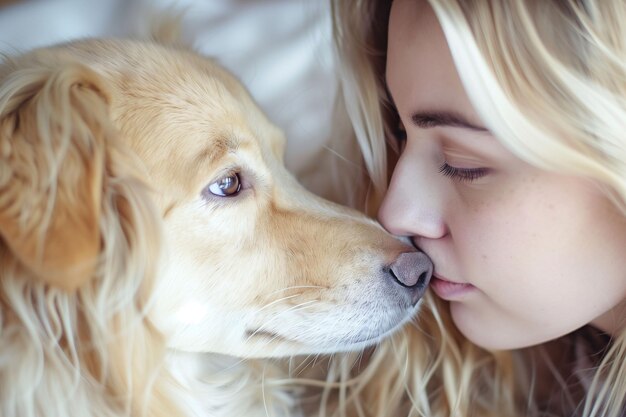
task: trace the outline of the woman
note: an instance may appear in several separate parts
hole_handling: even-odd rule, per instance
[[[432,291],[445,302],[456,328],[464,335],[459,342],[483,348],[482,359],[474,354],[459,358],[463,366],[448,375],[470,400],[468,407],[447,406],[458,415],[486,412],[498,415],[499,404],[488,402],[502,394],[515,398],[513,408],[521,415],[626,416],[626,77],[626,3],[621,0],[506,1],[450,0],[338,0],[333,6],[335,35],[339,52],[345,108],[352,122],[370,182],[369,203],[383,197],[377,216],[391,233],[408,237],[435,261]],[[466,375],[484,374],[487,378],[470,382]],[[392,178],[387,177],[387,161],[392,160]],[[398,416],[393,409],[381,415]]]

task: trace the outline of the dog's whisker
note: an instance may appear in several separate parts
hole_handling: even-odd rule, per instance
[[[356,363],[357,363],[356,367],[360,368],[358,369],[362,368],[362,363],[365,357],[365,350],[362,350],[358,352]]]
[[[324,289],[327,287],[316,285],[297,285],[295,286],[291,286],[278,289],[267,294],[269,296],[274,295],[274,294],[295,289]]]
[[[258,335],[260,333],[267,331],[267,328],[283,315],[289,313],[299,310],[307,306],[319,302],[316,300],[309,300],[291,307],[271,317],[268,321],[264,323],[258,328],[251,332],[248,336],[244,341],[244,343],[248,343],[251,338]]]
[[[270,318],[271,319],[262,324],[258,330],[263,330],[286,314],[291,313],[297,312],[309,307],[318,302],[318,300],[310,300],[295,305],[285,310],[279,312]]]
[[[290,307],[289,308],[279,312],[273,317],[273,319],[278,318],[282,315],[296,311],[304,307],[306,307],[319,302],[319,300],[308,300],[294,305]],[[257,310],[260,311],[262,310]]]
[[[294,374],[298,375],[306,369],[312,367],[312,366],[317,355],[315,354],[308,354],[294,369],[290,369],[290,374]]]
[[[266,370],[267,364],[265,364],[261,375],[261,396],[263,403],[263,405],[266,416],[270,417],[269,408],[267,402],[267,398],[265,390],[266,386],[265,380]]]
[[[290,299],[298,297],[303,295],[303,293],[299,293],[287,296],[272,301],[266,304],[257,311],[259,312],[277,303]],[[290,287],[286,287],[272,292],[268,295],[276,294],[276,293],[294,289],[305,289],[303,288],[311,289],[315,289],[326,288],[321,286],[292,286]]]
[[[272,306],[283,301],[298,297],[302,295],[303,294],[294,294],[292,295],[283,297],[272,301],[266,304],[256,311],[260,312],[267,308]]]

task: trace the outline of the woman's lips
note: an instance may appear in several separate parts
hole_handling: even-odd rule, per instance
[[[444,300],[453,301],[461,298],[468,293],[473,291],[476,289],[473,285],[465,283],[456,283],[434,275],[433,276],[430,282],[430,286],[437,295]]]

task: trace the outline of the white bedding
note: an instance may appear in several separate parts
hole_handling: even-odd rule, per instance
[[[48,44],[89,36],[134,36],[146,33],[150,16],[163,9],[187,10],[183,20],[185,38],[192,40],[196,50],[215,57],[240,78],[272,120],[286,132],[288,139],[286,160],[288,168],[297,173],[327,140],[336,85],[334,77],[331,47],[330,21],[327,0],[45,0],[23,0],[0,9],[0,52],[10,53]]]

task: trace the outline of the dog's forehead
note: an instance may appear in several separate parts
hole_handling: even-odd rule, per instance
[[[170,152],[179,152],[179,147],[199,158],[213,160],[219,159],[223,154],[240,150],[270,147],[276,135],[272,134],[273,127],[240,86],[209,73],[196,72],[192,70],[183,74],[156,74],[150,79],[158,82],[145,82],[146,78],[123,84],[113,101],[112,110],[124,133],[131,133],[128,138],[160,145],[163,149],[172,148]]]
[[[243,152],[259,161],[256,166],[265,166],[270,160],[281,159],[285,144],[283,133],[270,122],[240,82],[230,73],[213,60],[190,51],[131,41],[97,41],[70,45],[71,54],[78,57],[78,61],[91,67],[103,75],[111,84],[111,116],[122,133],[122,137],[144,161],[152,175],[162,177],[162,182],[176,184],[184,177],[192,185],[189,174],[195,172],[202,173],[234,153]]]
[[[261,143],[279,151],[285,146],[283,133],[270,122],[243,85],[232,73],[224,68],[214,59],[184,48],[166,46],[150,42],[131,40],[103,40],[93,39],[69,43],[54,51],[54,60],[64,54],[105,74],[116,86],[118,101],[113,97],[113,106],[118,105],[117,111],[123,113],[131,109],[138,109],[149,114],[161,111],[161,117],[169,118],[169,123],[192,122],[205,129],[210,130],[213,136],[227,136],[238,130],[257,136]]]
[[[236,136],[241,133],[252,134],[259,130],[271,130],[273,126],[251,97],[247,90],[233,75],[214,60],[186,50],[163,48],[156,47],[155,53],[138,61],[139,66],[129,65],[124,73],[119,74],[119,83],[120,91],[133,101],[130,105],[144,107],[153,104],[161,109],[172,122],[191,122],[211,131],[213,137]],[[232,138],[229,143],[236,143]],[[144,103],[137,103],[138,99]]]

